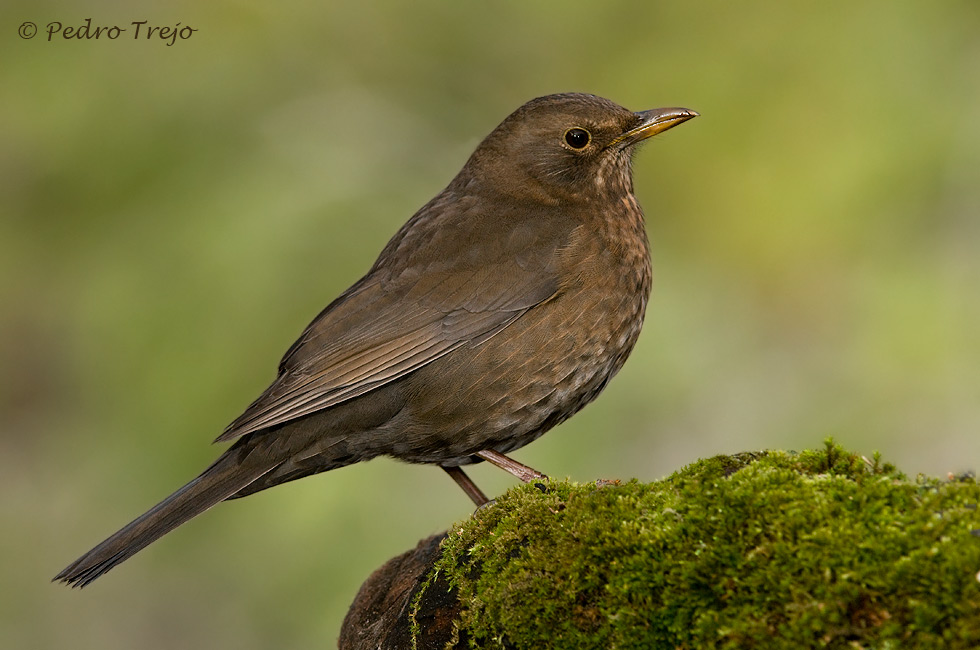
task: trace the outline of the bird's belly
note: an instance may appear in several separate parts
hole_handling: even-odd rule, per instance
[[[476,347],[465,346],[412,374],[406,385],[406,409],[390,423],[400,430],[391,432],[392,450],[385,453],[413,462],[465,464],[475,452],[490,448],[505,453],[529,443],[591,402],[624,363],[640,331],[646,298],[625,291],[587,292],[580,289],[533,308],[489,340]],[[424,395],[424,399],[412,400],[412,394]]]

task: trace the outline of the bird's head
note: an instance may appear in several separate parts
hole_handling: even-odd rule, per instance
[[[474,182],[493,188],[495,192],[523,198],[554,203],[628,193],[632,191],[631,156],[636,145],[644,140],[697,116],[696,112],[683,108],[665,108],[634,112],[595,95],[569,93],[540,97],[525,104],[509,116],[485,138],[473,154],[457,180],[470,184]]]

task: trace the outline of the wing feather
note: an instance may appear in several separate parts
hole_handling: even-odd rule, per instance
[[[285,354],[275,382],[223,431],[218,440],[227,440],[284,423],[349,400],[406,375],[464,345],[479,345],[507,326],[533,306],[552,297],[558,290],[556,263],[567,229],[529,240],[498,235],[507,225],[484,220],[463,233],[454,225],[433,229],[430,222],[424,227],[434,234],[420,243],[418,233],[412,233],[415,218],[395,236],[368,275],[323,310]],[[414,247],[408,256],[397,250],[405,239]],[[525,264],[529,249],[536,251],[537,265]],[[446,259],[446,250],[455,253]]]

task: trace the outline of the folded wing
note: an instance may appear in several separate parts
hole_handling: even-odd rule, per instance
[[[464,345],[478,345],[503,329],[532,307],[552,297],[558,290],[556,263],[559,245],[554,238],[523,242],[509,238],[500,243],[488,260],[486,241],[480,243],[482,263],[472,264],[466,248],[477,245],[478,237],[462,237],[452,259],[429,259],[423,246],[414,262],[392,269],[377,265],[369,274],[329,306],[314,320],[283,358],[277,379],[217,440],[227,440],[284,423],[349,400],[406,375]],[[398,244],[398,235],[389,247]]]

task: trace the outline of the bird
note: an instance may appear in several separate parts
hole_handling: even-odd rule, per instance
[[[450,184],[421,208],[391,238],[367,273],[320,312],[282,357],[276,379],[215,441],[233,443],[201,474],[69,565],[52,579],[77,587],[85,586],[170,531],[222,501],[243,497],[279,484],[381,456],[442,467],[479,507],[489,501],[462,469],[466,465],[487,460],[528,483],[546,476],[506,456],[572,416],[595,398],[625,363],[641,331],[651,286],[651,266],[644,217],[633,191],[632,160],[637,144],[699,115],[687,108],[663,108],[634,112],[594,94],[563,93],[534,98],[510,114],[479,144]]]

